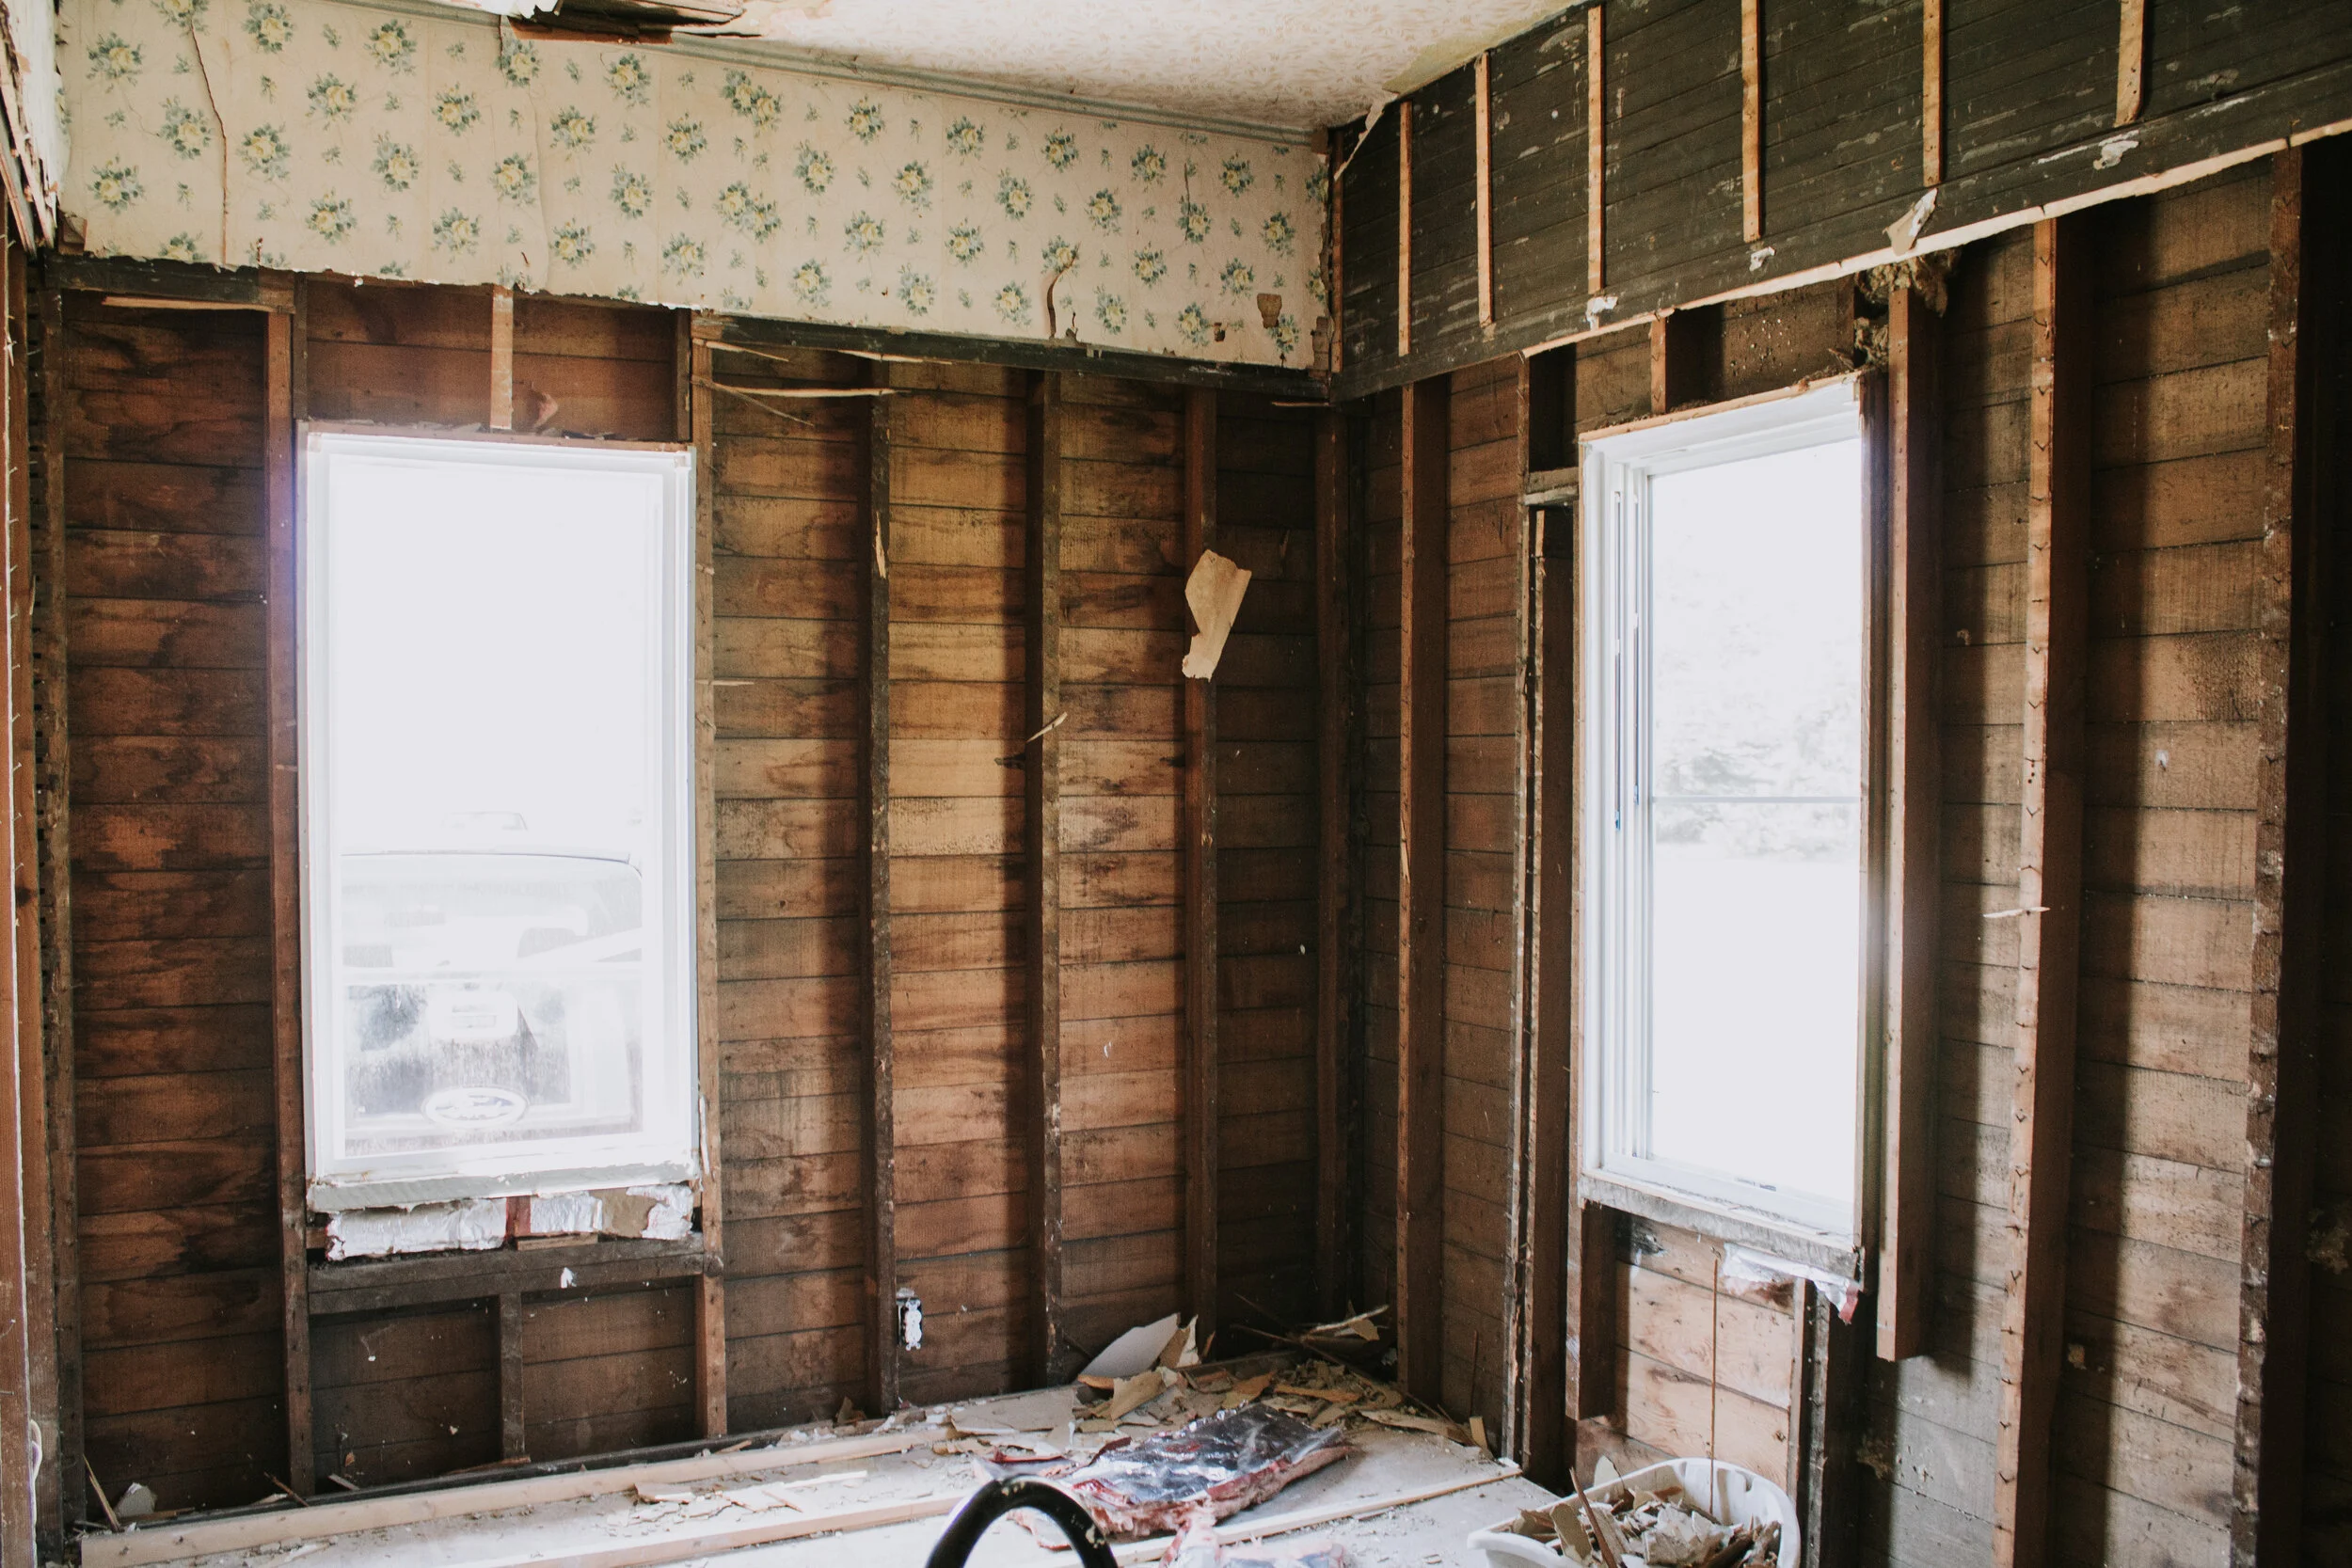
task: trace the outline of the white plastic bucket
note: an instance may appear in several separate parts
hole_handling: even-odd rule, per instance
[[[1753,1472],[1726,1462],[1684,1457],[1627,1473],[1606,1488],[1590,1489],[1597,1497],[1652,1486],[1669,1475],[1679,1482],[1692,1504],[1722,1525],[1779,1523],[1778,1563],[1792,1568],[1802,1560],[1800,1530],[1793,1502],[1780,1486]],[[1471,1532],[1468,1544],[1472,1551],[1483,1552],[1490,1568],[1523,1568],[1530,1564],[1555,1567],[1568,1561],[1551,1544],[1491,1528]]]

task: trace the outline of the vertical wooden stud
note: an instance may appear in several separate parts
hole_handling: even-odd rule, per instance
[[[1535,511],[1532,642],[1535,654],[1531,732],[1534,764],[1528,957],[1526,1103],[1521,1142],[1527,1212],[1524,1226],[1526,1326],[1517,1341],[1527,1366],[1520,1462],[1540,1483],[1559,1489],[1575,1461],[1573,1428],[1577,1382],[1573,1351],[1579,1327],[1570,1311],[1575,1256],[1568,1249],[1575,1175],[1572,1106],[1577,901],[1579,897],[1577,830],[1577,511],[1574,502]],[[1559,428],[1573,428],[1573,412],[1558,410]]]
[[[27,1224],[37,1185],[31,1168],[41,1144],[26,1145],[29,1091],[24,1075],[25,1041],[16,1037],[0,1067],[0,1561],[36,1563],[36,1493],[30,1431],[36,1403],[31,1387],[34,1361],[40,1351],[32,1341],[40,1285],[31,1259],[40,1242]],[[17,441],[22,420],[18,406],[24,393],[19,317],[13,311],[4,326],[10,336],[8,374],[0,378],[4,457],[11,475],[6,494],[12,512],[18,497],[14,476],[26,458]],[[23,626],[14,612],[15,581],[26,573],[14,515],[0,533],[0,567],[8,573],[10,608],[5,626],[6,650],[11,672],[26,663]],[[8,967],[4,1005],[13,1037],[21,1032],[21,967]],[[11,787],[7,797],[9,817],[6,852],[12,861],[19,854],[18,793]],[[10,279],[20,276],[24,261],[13,232],[4,237]],[[30,909],[20,902],[14,918],[20,924],[30,920]],[[8,685],[9,705],[17,701],[14,679]],[[11,879],[22,879],[24,868],[10,866]],[[12,738],[16,716],[9,714]]]
[[[1603,2],[1597,0],[1587,8],[1586,68],[1587,102],[1587,237],[1588,293],[1599,294],[1605,281],[1604,253],[1605,159],[1606,135]]]
[[[1039,1386],[1065,1382],[1062,1348],[1064,1284],[1061,1144],[1059,771],[1062,593],[1059,572],[1062,515],[1062,389],[1058,372],[1035,372],[1030,377],[1027,431],[1027,507],[1025,560],[1027,620],[1025,629],[1027,749],[1024,768],[1027,873],[1025,899],[1028,1231],[1035,1260],[1031,1284],[1029,1360]]]
[[[1497,322],[1495,313],[1492,240],[1491,100],[1489,77],[1489,52],[1481,52],[1474,63],[1474,119],[1476,260],[1480,326],[1491,330]]]
[[[278,1129],[276,1187],[278,1213],[288,1481],[303,1497],[313,1491],[311,1378],[307,1287],[306,1113],[300,986],[299,805],[297,788],[295,473],[294,434],[296,316],[294,280],[282,274],[264,274],[264,471],[268,537],[267,621],[268,740],[273,951],[272,1022]]]
[[[500,432],[513,429],[514,354],[514,293],[511,288],[500,284],[491,290],[491,337],[488,428]]]
[[[59,1478],[82,1474],[82,1380],[78,1180],[75,1125],[74,1019],[72,998],[70,798],[71,764],[67,692],[69,619],[65,604],[66,536],[65,462],[63,451],[66,341],[61,293],[51,289],[40,294],[41,349],[40,364],[42,430],[38,451],[40,483],[35,523],[36,601],[32,630],[40,750],[40,914],[43,930],[42,1038],[46,1061],[51,1204],[50,1229],[56,1324],[57,1424],[48,1435],[56,1454],[43,1466],[58,1480],[56,1498],[42,1489],[43,1517],[65,1530],[84,1518],[87,1488],[64,1485]]]
[[[1941,184],[1944,172],[1944,93],[1945,80],[1943,0],[1922,0],[1922,184],[1931,188]]]
[[[1708,307],[1695,309],[1671,310],[1653,317],[1650,325],[1650,368],[1651,411],[1655,416],[1706,398],[1707,372],[1704,351],[1708,328],[1718,319]]]
[[[2304,290],[2306,277],[2329,277],[2344,261],[2343,213],[2327,201],[2307,208],[2307,192],[2342,189],[2338,181],[2307,181],[2307,166],[2335,150],[2294,147],[2275,155],[2271,206],[2266,455],[2258,626],[2258,723],[2251,1017],[2231,1544],[2233,1568],[2300,1559],[2311,1330],[2309,1235],[2315,1158],[2324,869],[2328,863],[2328,585],[2334,573],[2324,519],[2337,500],[2318,492],[2331,432],[2341,427],[2334,380],[2320,370],[2344,344],[2344,309],[2330,289]]]
[[[1762,80],[1760,0],[1740,0],[1742,103],[1741,120],[1743,239],[1751,244],[1760,241],[1764,233],[1761,182],[1762,114]]]
[[[2120,0],[2119,39],[2115,124],[2122,127],[2138,119],[2143,109],[2146,54],[2146,0]]]
[[[1886,439],[1888,583],[1885,648],[1887,800],[1881,1223],[1875,1301],[1877,1355],[1892,1361],[1926,1350],[1932,1281],[1936,1177],[1931,1140],[1938,980],[1937,915],[1940,890],[1938,720],[1934,688],[1940,578],[1936,506],[1936,323],[1915,289],[1899,285],[1890,293]]]
[[[1540,605],[1536,596],[1540,515],[1521,506],[1508,514],[1517,528],[1516,548],[1505,562],[1514,574],[1508,584],[1513,613],[1511,664],[1522,674],[1515,697],[1510,775],[1511,813],[1517,834],[1508,895],[1511,929],[1518,940],[1510,949],[1506,1035],[1515,1041],[1530,1039],[1532,956],[1526,944],[1534,895],[1535,780],[1539,766],[1535,739],[1536,696],[1529,673],[1537,669]],[[1502,1263],[1502,1401],[1498,1452],[1517,1458],[1524,1453],[1532,1338],[1540,1330],[1530,1311],[1534,1193],[1536,1167],[1559,1160],[1562,1145],[1542,1150],[1531,1143],[1534,1053],[1524,1048],[1509,1053],[1506,1145],[1509,1149],[1503,1209],[1505,1244]],[[1509,480],[1512,492],[1523,496],[1528,488],[1531,368],[1525,356],[1511,360],[1513,377],[1508,389],[1513,450]]]
[[[1346,416],[1329,408],[1318,413],[1315,436],[1316,574],[1316,648],[1318,667],[1318,844],[1316,1043],[1317,1161],[1316,1273],[1319,1311],[1331,1318],[1343,1310],[1348,1292],[1352,1100],[1347,1068],[1354,1037],[1356,895],[1351,832],[1356,799],[1357,703],[1354,685],[1349,447]]]
[[[2010,1140],[2009,1252],[1995,1459],[1994,1540],[1995,1568],[2035,1568],[2048,1556],[2054,1418],[2064,1299],[2081,889],[2084,714],[2087,660],[2090,363],[2093,309],[2086,215],[2041,221],[2035,228],[2020,878],[2020,935],[2015,1019],[2015,1073]]]
[[[1804,1497],[1807,1455],[1813,1434],[1808,1429],[1809,1370],[1814,1357],[1813,1328],[1814,1284],[1803,1276],[1790,1279],[1790,1360],[1788,1389],[1785,1461],[1781,1484],[1792,1501]]]
[[[874,1413],[888,1416],[898,1404],[899,1347],[896,1300],[898,1286],[895,1227],[895,1058],[892,1024],[890,800],[891,682],[889,677],[891,610],[888,576],[892,518],[893,397],[866,399],[869,411],[869,545],[864,566],[866,590],[863,682],[866,705],[866,727],[862,749],[867,817],[866,909],[866,1020],[867,1027],[866,1148],[868,1242],[867,1390]],[[889,365],[877,361],[876,371],[887,383]]]
[[[720,318],[697,311],[687,318],[682,344],[685,365],[679,387],[686,436],[692,446],[695,516],[694,562],[695,663],[694,699],[696,887],[696,951],[697,1064],[703,1178],[699,1202],[706,1268],[695,1283],[695,1413],[701,1435],[719,1436],[728,1431],[723,1226],[724,1185],[720,1150],[720,1069],[716,888],[710,869],[716,864],[715,574],[715,412],[712,390],[712,344],[721,333]]]
[[[524,1341],[525,1306],[519,1292],[505,1292],[494,1298],[492,1305],[499,1347],[499,1384],[501,1421],[501,1458],[518,1461],[529,1455],[524,1394]]]
[[[43,1227],[52,1212],[50,1132],[43,1045],[42,946],[40,915],[43,895],[38,825],[35,691],[33,499],[29,404],[27,256],[19,245],[8,245],[6,271],[8,511],[11,774],[15,909],[16,1040],[26,1324],[29,1346],[28,1405],[47,1445],[54,1445],[59,1422],[56,1255]],[[35,1478],[38,1524],[44,1534],[53,1534],[61,1490],[46,1464]]]
[[[1218,1127],[1221,1106],[1218,1066],[1216,690],[1208,678],[1184,681],[1185,735],[1183,804],[1185,1039],[1185,1183],[1186,1311],[1199,1320],[1199,1333],[1205,1338],[1216,1323],[1218,1292]],[[1216,395],[1204,388],[1186,391],[1184,422],[1184,514],[1182,559],[1187,570],[1216,542]]]
[[[1442,376],[1408,385],[1404,390],[1400,659],[1399,1010],[1396,1214],[1398,1372],[1401,1385],[1417,1398],[1437,1398],[1441,1373],[1445,752],[1448,711],[1447,659],[1450,382]]]
[[[1396,327],[1396,351],[1400,360],[1410,354],[1412,343],[1412,164],[1411,160],[1412,102],[1408,98],[1398,103],[1398,166],[1397,182],[1398,243]]]
[[[1331,179],[1327,220],[1327,271],[1326,280],[1326,302],[1330,324],[1329,372],[1336,377],[1344,367],[1343,269],[1344,265],[1343,229],[1343,176]]]

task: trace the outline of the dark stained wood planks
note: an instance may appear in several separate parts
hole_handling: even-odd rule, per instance
[[[1359,524],[1351,516],[1352,467],[1349,418],[1336,410],[1318,414],[1314,430],[1315,629],[1318,718],[1316,752],[1317,810],[1315,1084],[1317,1154],[1315,1239],[1317,1311],[1327,1319],[1338,1316],[1349,1296],[1354,1143],[1359,1102],[1351,1093],[1360,911],[1355,869],[1355,828],[1361,721],[1355,648]]]
[[[1994,1542],[1995,1568],[2027,1568],[2047,1560],[2051,1524],[2052,1443],[2068,1253],[2064,1224],[2071,1170],[2078,958],[2082,913],[2084,718],[2089,607],[2090,404],[2087,362],[2094,306],[2088,221],[2060,219],[2038,225],[2035,235],[2030,469],[2026,518],[2024,771],[2019,882],[2016,1044],[2010,1153],[2008,1299],[2003,1316],[2001,1408],[1994,1483]]]
[[[1395,1250],[1399,1382],[1417,1397],[1437,1398],[1443,1370],[1443,1103],[1445,815],[1448,684],[1446,673],[1449,387],[1442,378],[1406,388],[1402,428],[1398,736],[1397,1036]]]

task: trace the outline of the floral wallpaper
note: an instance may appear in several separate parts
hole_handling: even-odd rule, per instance
[[[821,322],[1004,337],[1059,337],[1108,347],[1228,361],[1303,366],[1327,297],[1321,268],[1326,165],[1307,148],[796,73],[706,44],[668,48],[521,39],[485,18],[426,16],[333,0],[64,0],[62,61],[72,149],[61,206],[83,224],[88,252],[533,289]]]

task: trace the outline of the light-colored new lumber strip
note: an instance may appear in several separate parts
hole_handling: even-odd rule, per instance
[[[1944,167],[1944,89],[1945,80],[1943,0],[1922,0],[1922,119],[1921,185],[1933,188],[1942,182]]]
[[[2146,57],[2146,0],[2120,0],[2117,89],[2115,125],[2123,126],[2137,120],[2143,109]]]
[[[83,1568],[135,1568],[199,1557],[624,1492],[641,1484],[688,1484],[726,1477],[816,1465],[850,1462],[896,1453],[937,1440],[936,1429],[914,1428],[860,1437],[782,1448],[765,1446],[735,1452],[373,1497],[322,1500],[306,1509],[139,1528],[124,1534],[86,1536],[82,1543]]]
[[[299,828],[295,508],[296,341],[304,325],[295,309],[295,282],[286,274],[264,275],[264,474],[268,557],[266,680],[268,722],[273,1051],[277,1132],[276,1183],[281,1282],[287,1481],[303,1497],[313,1491],[311,1376],[307,1268],[306,1117],[300,978]]]
[[[898,1406],[897,1258],[895,1222],[895,1062],[892,1027],[891,864],[890,859],[891,614],[887,576],[893,507],[891,491],[893,398],[870,401],[868,517],[870,539],[862,564],[866,589],[863,678],[866,721],[862,760],[867,820],[865,911],[866,918],[865,1149],[867,1245],[867,1295],[866,1323],[866,1387],[875,1414],[887,1415]],[[889,366],[878,362],[875,373],[886,379]]]
[[[1916,290],[1901,285],[1890,292],[1885,442],[1888,494],[1886,669],[1887,825],[1883,1189],[1875,1313],[1877,1355],[1899,1360],[1924,1352],[1933,1283],[1936,1178],[1931,1133],[1937,1029],[1939,868],[1939,723],[1935,705],[1939,580],[1935,447],[1941,436],[1935,412],[1937,324]]]
[[[1761,172],[1762,82],[1760,0],[1740,0],[1742,103],[1741,120],[1743,239],[1752,245],[1763,237]]]
[[[2299,147],[2276,155],[2271,202],[2266,451],[2257,653],[2259,691],[2250,1018],[2231,1544],[2233,1565],[2299,1560],[2310,1330],[2308,1231],[2314,1173],[2321,878],[2327,862],[2326,825],[2328,616],[2317,569],[2319,505],[2312,489],[2317,444],[2327,438],[2305,407],[2314,364],[2341,340],[2342,322],[2312,356],[2304,353],[2305,153]]]
[[[2079,947],[2088,595],[2090,360],[2093,325],[2089,217],[2044,220],[2035,228],[2025,649],[2019,938],[2010,1158],[2007,1283],[2002,1327],[1993,1528],[1994,1568],[2038,1568],[2048,1555],[2055,1419],[2065,1283]]]
[[[1346,1074],[1353,1034],[1356,919],[1355,858],[1350,843],[1358,728],[1352,627],[1353,579],[1348,498],[1351,483],[1347,416],[1330,409],[1317,415],[1315,440],[1316,571],[1316,654],[1318,664],[1318,864],[1316,1041],[1317,1163],[1316,1269],[1319,1310],[1328,1319],[1343,1313],[1349,1290],[1347,1230],[1350,1203],[1350,1101]]]
[[[1448,552],[1450,383],[1441,376],[1409,385],[1403,390],[1399,731],[1400,736],[1396,1205],[1398,1381],[1416,1398],[1438,1399],[1442,1367],[1442,1247],[1445,752],[1447,729]]]
[[[491,290],[490,370],[488,390],[488,428],[499,432],[513,429],[515,297],[512,288],[500,284]]]
[[[1027,422],[1025,574],[1026,756],[1023,759],[1027,860],[1025,914],[1026,1032],[1025,1055],[1029,1233],[1034,1253],[1028,1347],[1032,1376],[1041,1386],[1059,1381],[1064,1292],[1060,1039],[1060,883],[1059,832],[1062,593],[1060,568],[1062,516],[1062,387],[1057,372],[1037,372],[1030,377]]]
[[[1182,811],[1184,900],[1185,1272],[1185,1306],[1204,1340],[1216,1323],[1218,1288],[1218,1127],[1221,1112],[1218,1064],[1216,694],[1213,679],[1184,679],[1184,757]],[[1184,506],[1182,566],[1187,574],[1216,540],[1217,403],[1214,390],[1194,388],[1186,391],[1183,422]]]
[[[1398,245],[1396,325],[1396,353],[1401,359],[1411,352],[1412,308],[1411,303],[1412,198],[1411,149],[1412,102],[1408,98],[1398,103],[1398,155],[1397,177]]]
[[[1587,236],[1588,293],[1598,294],[1604,287],[1605,112],[1603,0],[1597,0],[1587,10],[1586,71],[1587,86]]]
[[[696,681],[693,695],[696,864],[712,867],[717,856],[715,675],[715,408],[711,391],[713,346],[722,329],[721,317],[696,311],[688,317],[682,338],[689,373],[680,390],[685,437],[691,443],[694,472],[694,612]],[[699,1045],[697,1053],[703,1179],[699,1195],[700,1220],[707,1257],[723,1258],[723,1189],[720,1148],[721,1060],[717,1023],[719,962],[716,891],[710,877],[698,877],[695,905],[696,990]],[[699,1431],[707,1437],[727,1432],[725,1283],[723,1275],[707,1270],[695,1281],[694,1400]]]
[[[1489,52],[1481,52],[1474,63],[1474,119],[1476,260],[1480,325],[1491,328],[1496,321],[1493,287],[1491,135],[1491,99],[1489,80]]]

